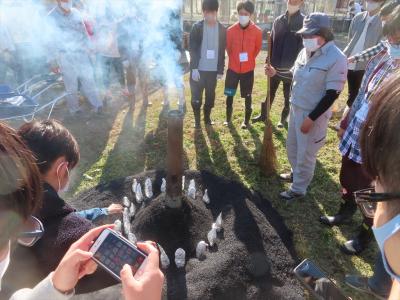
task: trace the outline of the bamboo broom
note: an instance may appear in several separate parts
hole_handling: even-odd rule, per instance
[[[273,142],[272,123],[270,119],[271,99],[270,100],[271,94],[271,84],[270,77],[267,76],[267,84],[268,92],[267,90],[266,109],[266,118],[265,125],[263,142],[260,157],[260,167],[262,172],[267,176],[269,176],[276,173],[277,161],[275,149]],[[268,47],[268,59],[267,64],[270,64],[271,58],[271,35],[269,31],[267,35]]]

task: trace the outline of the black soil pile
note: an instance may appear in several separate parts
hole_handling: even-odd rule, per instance
[[[257,193],[250,191],[241,184],[206,172],[189,171],[185,173],[186,191],[191,179],[196,179],[196,200],[185,199],[181,210],[166,208],[163,196],[160,192],[161,181],[165,174],[163,171],[147,172],[101,185],[82,194],[74,202],[75,207],[82,208],[105,206],[112,202],[121,201],[124,195],[133,201],[134,197],[131,187],[134,177],[142,184],[143,193],[145,178],[152,178],[154,199],[144,204],[137,205],[137,212],[132,224],[132,230],[140,240],[154,240],[162,245],[169,257],[172,265],[165,271],[166,281],[164,295],[170,300],[192,299],[303,299],[303,290],[291,273],[297,260],[292,243],[291,235],[277,211],[273,209],[269,201],[263,198]],[[198,242],[202,240],[207,241],[207,234],[216,218],[222,212],[224,229],[219,235],[217,245],[209,250],[206,259],[199,261],[196,257],[195,249]],[[174,262],[174,253],[177,248],[183,248],[186,252],[186,266],[182,269],[177,269]],[[211,203],[207,205],[201,200],[205,189],[207,188]],[[110,218],[101,220],[101,223],[114,221]]]

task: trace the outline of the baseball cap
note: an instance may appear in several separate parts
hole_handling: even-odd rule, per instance
[[[312,13],[304,18],[303,27],[297,33],[297,34],[306,35],[312,35],[317,33],[322,29],[324,28],[329,29],[331,28],[331,22],[329,16],[323,13],[315,12],[317,13]]]

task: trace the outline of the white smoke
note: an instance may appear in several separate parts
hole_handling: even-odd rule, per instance
[[[94,37],[88,41],[92,56],[94,57],[95,44],[99,43],[106,36],[99,25],[106,19],[119,25],[129,17],[131,21],[124,29],[128,32],[129,40],[123,40],[129,51],[141,53],[141,63],[151,70],[151,75],[154,79],[159,80],[168,86],[175,86],[180,80],[182,72],[178,63],[180,56],[182,25],[181,14],[182,0],[78,0],[69,0],[78,5],[79,10],[87,24],[93,25]],[[19,62],[26,68],[30,68],[32,64],[38,64],[38,62],[48,62],[57,58],[57,47],[62,46],[66,52],[75,51],[76,47],[74,37],[66,38],[64,33],[55,25],[53,20],[47,14],[57,5],[57,1],[35,0],[2,0],[0,4],[0,26],[6,27],[12,38],[13,45],[17,50]]]

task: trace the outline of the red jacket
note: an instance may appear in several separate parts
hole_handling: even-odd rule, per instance
[[[228,68],[237,73],[246,73],[254,70],[256,64],[255,60],[260,51],[262,47],[262,30],[251,21],[250,20],[250,24],[244,29],[237,23],[228,28],[227,33],[227,51],[229,58],[229,64]],[[246,54],[242,54],[242,63],[240,60],[241,53],[247,53],[247,61],[245,61]]]

